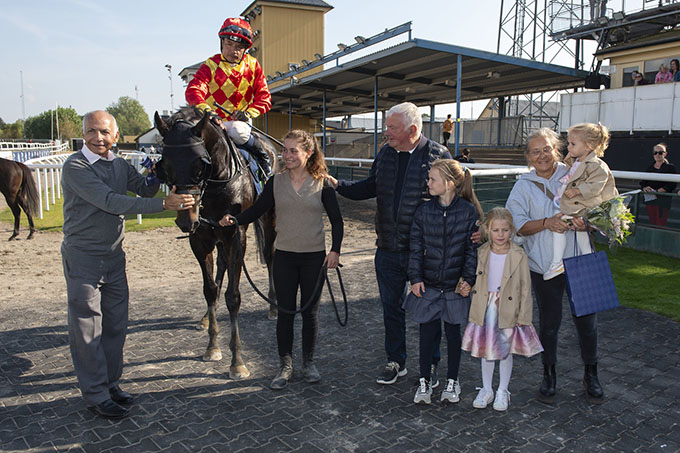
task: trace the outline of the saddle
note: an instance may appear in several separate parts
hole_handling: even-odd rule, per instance
[[[247,164],[252,181],[253,180],[255,187],[257,196],[260,195],[264,187],[267,177],[255,158],[251,154],[251,153],[244,148],[240,146],[236,145],[236,146],[243,156]]]

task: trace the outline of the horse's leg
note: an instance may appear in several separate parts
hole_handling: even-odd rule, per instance
[[[220,330],[216,318],[216,308],[218,292],[218,287],[213,278],[213,272],[214,266],[212,253],[214,246],[208,247],[196,235],[192,235],[190,239],[192,250],[200,265],[203,279],[203,291],[207,306],[207,312],[203,319],[207,318],[208,322],[209,344],[203,356],[203,360],[208,361],[218,361],[222,359],[222,354],[217,342],[217,338]]]
[[[9,204],[9,199],[8,204],[14,216],[14,228],[13,233],[7,241],[11,241],[17,237],[19,233],[20,221],[21,210],[17,201],[15,199],[13,203]]]
[[[229,248],[226,260],[228,263],[228,283],[225,295],[226,304],[229,311],[231,328],[231,337],[229,345],[232,354],[232,358],[230,368],[230,378],[235,379],[240,379],[248,377],[250,373],[243,360],[241,353],[242,348],[239,331],[238,318],[241,301],[241,296],[239,287],[241,271],[242,267],[241,262],[241,256],[237,252],[238,243],[234,240]],[[241,245],[243,252],[243,256],[245,256],[246,244],[246,228],[241,228]]]
[[[29,234],[27,238],[27,240],[28,240],[32,239],[34,234],[35,230],[34,224],[31,212],[25,205],[25,204],[18,199],[17,200],[17,201],[19,205],[26,215],[28,220],[29,226]]]

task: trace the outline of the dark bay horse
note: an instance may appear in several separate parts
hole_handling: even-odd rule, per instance
[[[221,360],[222,354],[217,339],[219,331],[216,316],[216,307],[226,271],[228,280],[225,298],[231,321],[231,337],[229,345],[232,355],[230,370],[230,378],[244,378],[250,374],[242,359],[238,320],[241,299],[239,284],[242,266],[234,227],[221,227],[216,223],[226,214],[237,214],[251,206],[256,197],[256,190],[243,156],[219,127],[197,109],[190,107],[178,111],[165,123],[156,112],[155,124],[163,139],[162,159],[156,164],[156,172],[161,180],[176,188],[177,193],[190,193],[196,198],[196,204],[192,210],[178,211],[175,222],[182,231],[189,234],[191,248],[201,268],[203,280],[203,291],[208,307],[200,325],[209,329],[209,343],[203,358],[207,361]],[[261,222],[255,223],[256,238],[261,260],[267,264],[269,275],[269,298],[274,300],[272,269],[274,233],[273,212],[262,217]],[[276,162],[276,151],[272,143],[263,136],[259,136],[271,158],[271,162]],[[245,253],[247,227],[240,226],[241,246]],[[217,248],[217,269],[214,277],[213,251]],[[277,311],[270,309],[269,318],[275,317]]]
[[[22,163],[0,158],[0,190],[5,197],[6,201],[14,216],[14,229],[12,234],[9,239],[10,241],[16,238],[19,232],[21,209],[25,212],[28,220],[30,231],[27,239],[32,239],[35,229],[32,214],[39,208],[39,194],[31,171],[27,166]]]

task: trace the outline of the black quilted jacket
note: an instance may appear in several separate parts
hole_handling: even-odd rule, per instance
[[[451,158],[450,153],[441,145],[422,136],[418,145],[410,157],[406,172],[396,219],[393,211],[396,179],[398,168],[398,152],[388,145],[383,147],[374,161],[368,177],[364,180],[351,182],[347,181],[339,181],[337,192],[345,197],[356,200],[368,199],[375,197],[377,201],[376,220],[377,247],[389,251],[408,252],[410,231],[414,213],[416,209],[424,200],[429,199],[427,187],[428,172],[433,161],[439,158]]]
[[[474,285],[477,262],[477,250],[470,237],[477,228],[476,223],[478,216],[473,204],[457,195],[448,207],[442,207],[437,197],[419,206],[415,213],[410,238],[410,251],[408,269],[408,276],[411,284],[423,282],[425,286],[445,290],[455,289],[461,275],[470,286]]]

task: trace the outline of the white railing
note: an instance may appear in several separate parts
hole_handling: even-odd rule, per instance
[[[65,160],[69,157],[71,153],[57,154],[31,159],[24,163],[33,170],[36,183],[40,199],[39,208],[39,216],[40,220],[44,217],[43,206],[46,211],[50,211],[50,194],[52,205],[56,204],[56,199],[61,199],[61,171]]]
[[[472,164],[461,164],[465,167],[469,167],[472,176],[489,176],[514,175],[518,176],[530,171],[527,166],[508,165],[500,164],[490,164],[474,163]],[[642,180],[653,181],[674,182],[680,184],[680,174],[667,174],[639,172],[612,170],[612,174],[616,179],[627,180]],[[363,162],[363,164],[372,164],[373,159],[362,159],[346,158],[326,157],[325,161],[335,161],[351,163],[356,162],[360,167]]]
[[[38,143],[18,141],[0,141],[0,157],[11,160],[23,162],[57,153],[67,152],[70,149],[68,143],[57,143],[53,142],[45,143]]]

